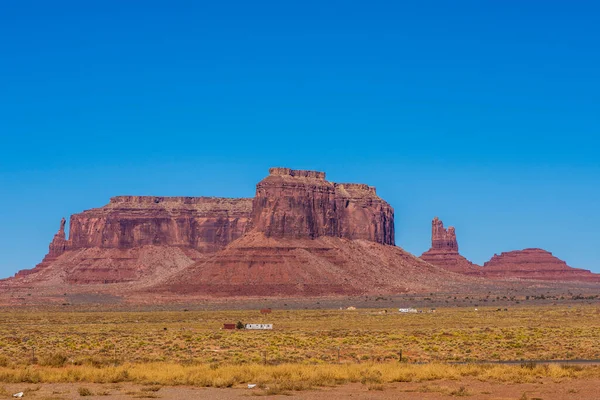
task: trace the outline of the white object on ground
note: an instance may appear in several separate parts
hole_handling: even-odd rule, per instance
[[[23,397],[24,393],[25,392],[21,392],[13,394],[13,397],[18,398],[19,398]]]
[[[251,389],[255,388],[257,385],[255,384],[248,384],[248,388]]]

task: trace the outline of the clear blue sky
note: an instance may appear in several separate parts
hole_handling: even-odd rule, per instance
[[[39,263],[62,217],[107,203],[110,196],[124,194],[252,197],[255,185],[271,166],[324,170],[332,181],[369,182],[395,208],[397,244],[418,255],[429,247],[431,218],[437,214],[448,225],[455,225],[463,255],[480,264],[499,252],[537,246],[552,251],[571,265],[600,272],[600,6],[591,1],[363,1],[59,1],[4,0],[0,4],[0,277]]]

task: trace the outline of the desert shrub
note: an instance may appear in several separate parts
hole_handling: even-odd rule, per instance
[[[523,362],[525,363],[521,363],[521,368],[523,368],[533,370],[538,365],[534,362]]]
[[[471,393],[463,386],[462,385],[459,389],[451,391],[449,394],[452,396],[471,396]]]
[[[88,388],[84,387],[79,387],[78,390],[79,395],[82,396],[91,396],[94,394]]]
[[[68,358],[65,354],[57,352],[58,353],[45,354],[40,357],[38,363],[42,366],[60,367],[64,366],[68,359]]]

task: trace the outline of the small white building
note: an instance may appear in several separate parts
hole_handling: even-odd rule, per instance
[[[244,329],[259,330],[269,330],[273,329],[273,324],[246,324]]]
[[[401,313],[416,313],[418,312],[417,309],[413,308],[400,308],[399,311]]]

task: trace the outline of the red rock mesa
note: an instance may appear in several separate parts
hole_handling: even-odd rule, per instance
[[[285,295],[313,295],[405,292],[419,290],[434,290],[454,284],[444,271],[428,264],[394,245],[394,211],[389,204],[377,196],[375,188],[362,184],[328,182],[322,172],[272,168],[267,177],[257,184],[255,199],[232,199],[201,197],[171,197],[121,196],[112,198],[108,205],[71,216],[69,240],[65,237],[63,221],[44,261],[32,270],[18,272],[17,278],[21,284],[38,285],[130,283],[151,293],[199,294],[208,296]]]
[[[565,262],[554,256],[550,252],[537,248],[530,248],[522,250],[506,252],[494,256],[489,261],[484,264],[482,270],[485,277],[494,278],[505,278],[532,279],[554,281],[581,281],[600,282],[600,274],[594,274],[588,270],[573,268],[569,266]]]
[[[153,290],[230,296],[251,295],[268,296],[355,294],[378,292],[395,293],[418,290],[430,287],[444,287],[449,281],[445,272],[422,261],[394,245],[394,213],[390,205],[377,196],[375,188],[362,184],[338,184],[327,181],[323,172],[272,168],[268,176],[258,183],[253,204],[252,230],[213,256],[202,260],[176,274]]]
[[[312,239],[323,236],[338,237],[353,239],[362,239],[389,245],[394,245],[394,211],[390,205],[377,196],[375,188],[364,184],[339,184],[326,181],[324,172],[293,170],[287,168],[270,168],[269,176],[258,183],[253,204],[253,221],[255,230],[263,232],[266,237],[287,238],[307,238]]]

